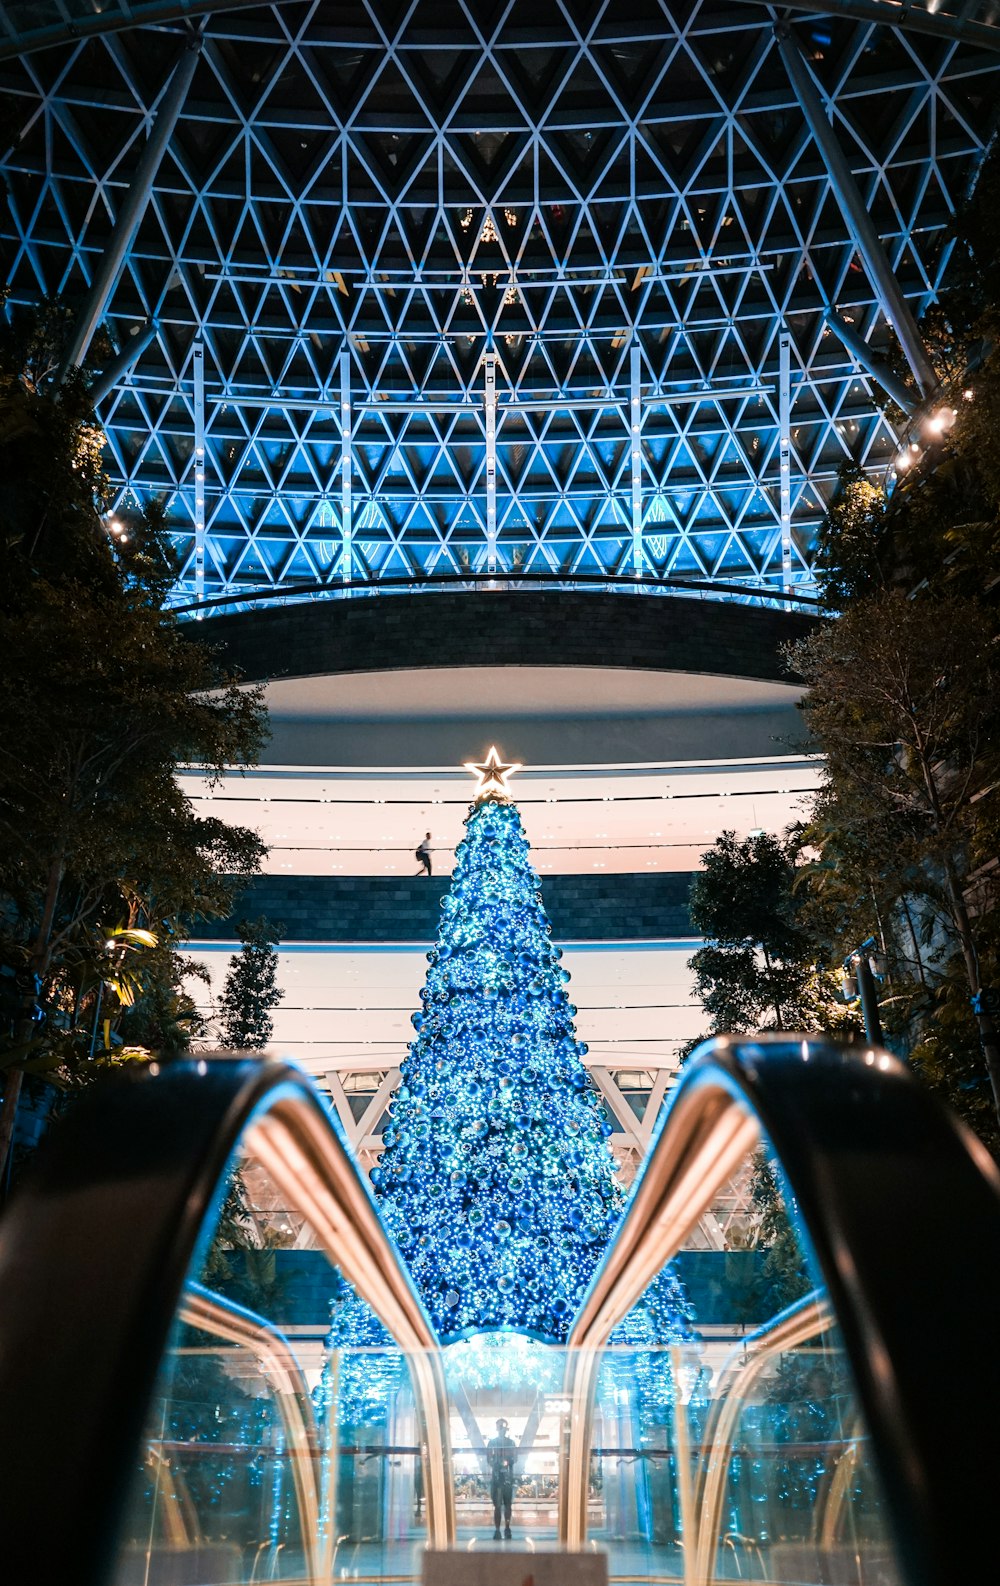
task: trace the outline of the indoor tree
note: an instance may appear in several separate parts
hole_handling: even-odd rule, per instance
[[[283,993],[277,984],[278,955],[276,951],[281,929],[262,917],[254,921],[239,921],[236,928],[241,945],[240,951],[232,956],[226,978],[217,1003],[220,1033],[224,1046],[236,1051],[259,1051],[266,1047],[273,1033],[272,1011],[281,1001]]]
[[[882,899],[902,908],[920,908],[927,961],[960,970],[997,1108],[1000,1114],[1000,1040],[989,997],[996,969],[994,864],[1000,832],[1000,743],[997,700],[997,638],[995,614],[970,596],[939,594],[933,600],[912,599],[896,588],[851,604],[838,619],[793,647],[789,658],[808,686],[801,705],[809,730],[825,758],[825,785],[820,799],[828,827],[850,837],[854,852],[865,852],[869,869],[877,871]]]
[[[18,991],[0,1057],[5,1093],[0,1123],[0,1173],[9,1148],[23,1071],[29,1066],[81,1080],[93,1059],[66,1035],[80,1010],[73,979],[88,940],[116,929],[148,931],[162,947],[146,976],[173,974],[164,955],[183,937],[186,920],[228,914],[234,886],[257,869],[264,848],[255,833],[200,815],[176,779],[178,766],[194,764],[214,780],[230,768],[254,763],[267,729],[261,693],[239,687],[204,637],[176,619],[165,604],[177,569],[159,504],[108,520],[109,487],[102,470],[102,435],[89,406],[86,376],[75,371],[58,390],[46,381],[58,362],[66,316],[49,304],[37,313],[18,312],[0,323],[0,464],[6,484],[0,514],[0,647],[5,659],[5,686],[0,702],[0,957]]]

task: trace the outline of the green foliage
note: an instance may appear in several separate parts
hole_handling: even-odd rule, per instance
[[[267,729],[261,694],[227,674],[210,645],[163,606],[176,567],[159,506],[123,517],[123,534],[112,536],[100,514],[107,500],[102,434],[90,409],[85,373],[76,372],[57,390],[49,379],[60,363],[68,318],[58,303],[16,313],[0,325],[0,465],[5,484],[0,513],[0,648],[5,660],[5,687],[0,700],[0,963],[38,982],[45,1021],[31,1020],[28,1006],[0,1052],[0,1067],[54,1062],[55,1078],[78,1084],[90,1071],[95,1015],[104,1062],[132,1049],[119,1030],[127,1006],[137,1044],[167,1055],[184,1047],[192,1013],[180,989],[181,967],[172,957],[185,921],[229,913],[234,887],[257,869],[264,848],[254,832],[201,816],[177,783],[177,767],[194,763],[216,778],[228,766],[254,764]],[[96,935],[110,922],[126,931],[148,930],[155,939],[128,998],[115,971],[83,974]],[[6,1146],[12,1084],[0,1132],[0,1157]],[[102,1028],[110,1009],[114,1040]]]
[[[266,1047],[274,1030],[270,1011],[279,1004],[283,994],[276,982],[278,958],[275,948],[280,938],[281,926],[274,926],[263,917],[252,922],[242,921],[237,924],[237,933],[242,944],[240,952],[232,957],[224,986],[219,998],[220,1031],[224,1045],[233,1050],[256,1051]]]
[[[820,526],[816,554],[817,579],[823,605],[830,610],[841,610],[847,602],[882,586],[884,575],[880,560],[885,528],[886,506],[884,493],[857,463],[846,460],[839,469],[837,484],[829,510]]]
[[[691,924],[708,940],[690,959],[697,992],[710,1019],[712,1033],[748,1033],[761,1029],[831,1029],[843,1022],[845,1016],[835,1001],[833,977],[816,967],[814,943],[800,921],[795,889],[796,873],[792,845],[764,832],[741,840],[727,830],[702,857],[702,867],[693,880],[690,897]]]
[[[776,1162],[762,1146],[754,1155],[750,1186],[752,1244],[767,1252],[763,1272],[764,1286],[779,1310],[784,1309],[809,1292],[813,1287],[804,1250],[794,1223],[794,1202],[789,1210]]]
[[[887,1036],[990,1144],[997,1144],[997,1114],[989,1118],[987,1073],[1000,1102],[1000,1050],[993,1020],[972,1015],[970,995],[998,981],[997,853],[1000,848],[1000,725],[997,610],[970,591],[971,526],[959,519],[958,465],[894,508],[894,577],[906,568],[927,571],[917,588],[893,584],[850,600],[839,619],[792,649],[788,659],[808,686],[801,705],[812,737],[826,758],[826,772],[806,835],[814,854],[799,879],[803,925],[844,953],[878,928],[889,962],[889,985],[882,1005]],[[989,529],[979,524],[976,554],[989,567]]]

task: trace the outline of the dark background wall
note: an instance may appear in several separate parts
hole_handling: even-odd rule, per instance
[[[378,942],[430,942],[437,938],[440,920],[440,903],[451,883],[448,877],[398,879],[381,877],[265,876],[256,878],[239,898],[231,920],[199,924],[195,933],[199,940],[232,940],[235,920],[263,915],[284,925],[283,941]],[[691,933],[687,906],[691,875],[679,872],[656,875],[630,874],[550,876],[544,880],[543,895],[555,940],[614,942],[636,938],[657,940],[686,937]]]
[[[220,644],[226,660],[252,680],[401,668],[449,667],[471,665],[574,665],[686,671],[773,681],[793,681],[779,653],[782,645],[814,631],[818,619],[800,614],[692,598],[593,593],[496,590],[443,592],[310,602],[217,617],[198,627],[198,636]]]

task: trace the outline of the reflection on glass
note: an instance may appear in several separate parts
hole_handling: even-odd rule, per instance
[[[339,1273],[315,1247],[307,1222],[272,1190],[259,1163],[242,1163],[224,1195],[215,1233],[190,1276],[148,1417],[120,1541],[115,1586],[231,1586],[235,1583],[329,1581],[332,1575],[419,1577],[418,1551],[425,1541],[424,1477],[417,1414],[407,1360]]]
[[[478,1335],[442,1350],[455,1488],[458,1548],[557,1548],[570,1428],[591,1426],[578,1468],[589,1544],[607,1552],[611,1577],[707,1586],[714,1581],[756,1580],[791,1586],[898,1586],[883,1497],[843,1347],[800,1229],[767,1152],[759,1150],[726,1185],[707,1288],[686,1251],[653,1280],[599,1357],[591,1404],[572,1398],[580,1357],[511,1332]],[[426,1363],[403,1356],[364,1302],[315,1246],[307,1219],[273,1192],[259,1163],[244,1163],[224,1200],[216,1234],[191,1276],[146,1427],[124,1529],[115,1586],[249,1586],[252,1582],[417,1581],[427,1532],[423,1439],[413,1383]]]
[[[742,1190],[726,1185],[727,1235],[739,1249],[713,1252],[714,1269],[723,1279],[706,1305],[704,1292],[694,1305],[677,1279],[679,1325],[671,1341],[664,1326],[640,1329],[638,1319],[650,1310],[650,1289],[603,1351],[594,1397],[587,1517],[589,1537],[608,1550],[611,1576],[710,1586],[713,1581],[752,1580],[800,1586],[896,1586],[901,1578],[889,1538],[886,1508],[845,1352],[805,1241],[796,1207],[783,1193],[781,1178],[766,1149],[758,1149],[736,1177]],[[675,1275],[697,1270],[682,1254],[672,1265]]]

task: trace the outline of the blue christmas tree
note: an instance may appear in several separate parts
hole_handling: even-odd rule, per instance
[[[416,1028],[383,1137],[385,1152],[371,1176],[388,1229],[401,1251],[443,1341],[492,1330],[512,1330],[560,1343],[622,1211],[623,1199],[607,1139],[611,1131],[582,1062],[586,1047],[577,1040],[560,950],[555,947],[517,808],[507,797],[505,768],[493,752],[478,770],[482,787],[467,819],[424,988]]]

